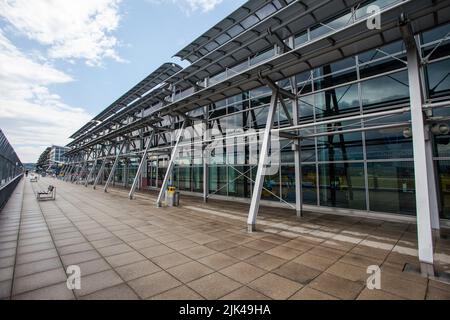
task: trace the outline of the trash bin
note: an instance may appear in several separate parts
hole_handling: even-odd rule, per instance
[[[176,192],[176,188],[174,187],[169,187],[166,194],[166,202],[168,207],[175,207],[179,205],[179,192]]]

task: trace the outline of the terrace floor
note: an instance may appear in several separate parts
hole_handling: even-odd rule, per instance
[[[0,299],[231,299],[235,300],[280,299],[450,299],[450,285],[435,279],[426,279],[414,273],[403,272],[406,263],[418,266],[415,225],[362,218],[307,213],[300,221],[286,209],[262,208],[257,233],[246,234],[247,205],[216,201],[204,204],[201,199],[182,197],[181,207],[156,209],[155,204],[156,194],[139,195],[131,202],[124,191],[113,190],[109,193],[44,177],[37,184],[24,179],[0,214]],[[437,268],[445,274],[450,274],[450,242],[444,235],[436,244]],[[366,288],[367,268],[371,265],[381,266],[381,290],[370,290]],[[68,290],[66,269],[70,264],[81,267],[81,290]],[[52,202],[37,202],[34,192],[45,189],[51,184],[57,187],[57,199]]]

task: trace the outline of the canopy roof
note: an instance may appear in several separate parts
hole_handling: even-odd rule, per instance
[[[69,138],[76,138],[85,133],[89,130],[105,120],[133,102],[141,98],[153,89],[160,85],[166,80],[178,72],[183,69],[179,65],[172,63],[165,63],[139,83],[118,99],[83,127]]]
[[[153,92],[117,114],[119,118],[145,108],[151,107],[150,112],[144,117],[149,118],[179,113],[186,113],[209,104],[264,85],[262,78],[267,77],[275,82],[317,67],[337,61],[402,39],[398,22],[401,15],[406,14],[410,20],[416,34],[450,21],[450,0],[400,0],[382,9],[381,15],[382,29],[369,30],[365,18],[355,21],[350,21],[336,28],[331,28],[321,35],[294,48],[287,46],[278,54],[231,74],[227,74],[223,79],[205,86],[201,86],[202,79],[213,76],[225,69],[226,62],[249,58],[257,51],[273,46],[273,42],[283,45],[276,40],[283,39],[317,25],[323,25],[337,12],[350,12],[351,7],[362,2],[351,0],[311,0],[295,1],[288,2],[265,20],[257,23],[221,47],[207,54],[188,67],[165,79],[164,83]],[[178,99],[172,100],[169,88],[176,87],[179,91],[194,86],[196,90],[189,92]],[[123,126],[119,132],[126,131],[127,125]],[[249,1],[252,5],[258,1]],[[133,132],[132,127],[127,132]],[[273,2],[265,1],[265,4]]]

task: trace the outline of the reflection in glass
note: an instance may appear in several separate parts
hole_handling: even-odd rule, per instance
[[[302,185],[303,199],[303,203],[307,205],[317,205],[317,183],[316,165],[302,165]]]
[[[409,89],[408,76],[405,70],[398,73],[393,74],[368,80],[361,83],[362,89],[363,106],[365,110],[409,102]]]
[[[279,201],[280,193],[280,172],[277,173],[273,175],[266,175],[264,181],[264,187],[262,191],[261,199],[266,200]]]
[[[295,166],[291,165],[292,166],[282,166],[281,171],[281,175],[282,195],[282,199],[287,202],[291,203],[295,203],[296,201],[296,189],[295,170]]]
[[[428,65],[426,68],[428,87],[428,94],[429,98],[435,98],[443,96],[447,96],[450,95],[450,59]]]
[[[191,169],[193,170],[192,175],[193,180],[192,181],[192,190],[195,192],[203,192],[203,167],[201,166],[195,166]]]
[[[181,166],[183,167],[179,167],[178,176],[178,186],[179,190],[190,191],[191,191],[191,167],[189,166]]]
[[[338,161],[363,160],[363,154],[362,133],[355,132],[357,133],[348,133],[325,136],[320,137],[317,139],[318,143],[318,149],[319,161],[329,162]],[[321,131],[334,131],[340,127],[338,123],[336,127],[331,126]]]
[[[450,135],[443,135],[439,136],[436,136],[434,140],[435,140],[435,151],[436,157],[441,157],[439,158],[445,157],[449,157],[450,155]]]
[[[250,187],[251,189],[250,180],[246,177],[250,177],[250,172],[246,172],[250,169],[246,166],[231,166],[228,170],[228,193],[230,197],[250,198]]]
[[[310,96],[306,96],[299,99],[299,115],[300,121],[309,121],[314,119],[314,95],[308,95]]]
[[[441,218],[446,219],[450,219],[450,161],[438,161],[438,173],[441,196],[440,195],[441,205]]]
[[[405,130],[411,127],[408,125],[396,128],[388,128],[376,130],[371,130],[366,132],[366,143],[367,159],[371,160],[382,159],[390,159],[413,158],[412,136],[405,135]],[[403,115],[395,116],[376,121],[367,121],[367,126],[375,126],[385,124],[408,122],[410,119],[410,114],[405,114]]]
[[[416,210],[414,172],[414,162],[384,162],[382,163],[368,163],[368,170],[369,191],[370,203],[370,211],[385,212],[408,215],[415,215]]]
[[[209,168],[209,191],[211,194],[220,195],[227,195],[227,169],[226,167],[218,166],[212,166],[210,167]]]
[[[323,164],[319,165],[320,193],[320,201],[321,205],[333,207],[353,209],[362,210],[366,209],[364,170],[363,164],[345,163],[331,163],[329,164]]]
[[[352,112],[360,112],[360,107],[358,89],[358,87],[355,83],[354,85],[346,86],[329,90],[315,94],[316,118],[326,118],[341,115]]]
[[[316,158],[315,139],[302,139],[301,142],[301,159],[302,163],[311,162],[316,162]],[[307,134],[309,133],[304,133]]]

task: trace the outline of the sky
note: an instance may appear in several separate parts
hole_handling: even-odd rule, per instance
[[[243,4],[246,0],[79,0],[75,1],[59,0],[0,0],[0,126],[23,163],[34,163],[46,147],[53,145],[65,145],[70,142],[69,136],[162,64],[171,61],[187,67],[186,63],[172,56]]]

